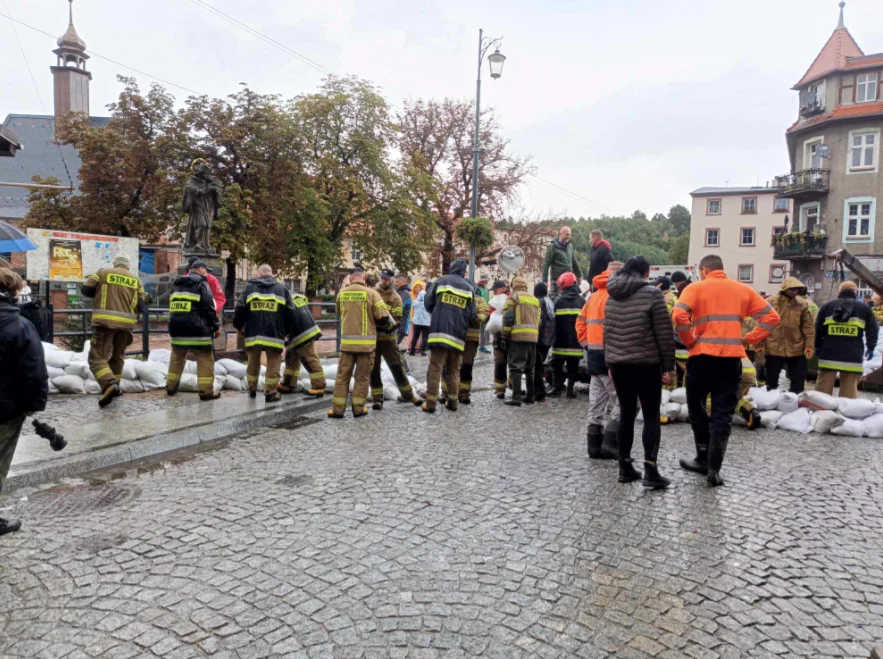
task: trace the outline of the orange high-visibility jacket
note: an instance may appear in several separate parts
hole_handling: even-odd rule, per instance
[[[609,295],[606,286],[612,271],[606,270],[592,279],[592,283],[595,289],[583,307],[577,319],[576,324],[577,337],[582,347],[588,350],[603,350],[603,329],[605,314],[605,308]]]
[[[674,325],[680,339],[689,349],[690,356],[707,355],[718,357],[745,357],[742,333],[743,318],[750,317],[757,321],[757,326],[743,338],[746,344],[757,344],[765,339],[780,322],[779,316],[769,303],[747,285],[728,279],[723,271],[717,270],[709,273],[703,281],[696,282],[685,288],[674,307],[672,314]]]

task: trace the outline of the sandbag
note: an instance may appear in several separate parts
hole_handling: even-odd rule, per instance
[[[783,413],[777,410],[770,410],[761,413],[761,426],[768,428],[775,428],[778,422],[783,415]]]
[[[666,389],[662,389],[661,394],[662,394],[661,399],[661,405],[663,407],[671,401],[671,391]]]
[[[60,393],[69,394],[86,394],[84,379],[76,375],[64,375],[64,376],[56,378],[52,381]]]
[[[168,365],[160,362],[142,361],[137,361],[134,366],[136,373],[138,379],[153,386],[164,386],[168,371]]]
[[[815,410],[827,410],[834,411],[838,409],[838,402],[836,398],[822,392],[812,390],[810,391],[805,391],[798,396],[798,402],[799,406],[809,408]]]
[[[502,325],[503,317],[502,310],[497,310],[491,314],[486,325],[486,332],[496,335],[500,333],[502,329]]]
[[[127,379],[134,380],[138,379],[138,377],[135,366],[139,361],[134,359],[125,359],[122,374],[122,379]]]
[[[883,414],[877,413],[864,419],[863,423],[865,427],[866,436],[876,438],[883,438]]]
[[[93,380],[86,379],[84,381],[86,394],[91,395],[98,395],[102,393],[101,386],[97,381]]]
[[[225,378],[224,387],[225,390],[241,391],[245,389],[245,385],[243,380],[228,374]]]
[[[226,380],[226,375],[221,376],[219,375],[214,376],[213,391],[214,393],[218,393],[225,388]]]
[[[762,387],[756,387],[749,390],[749,396],[752,400],[755,406],[759,411],[776,410],[780,400],[781,392],[777,390],[768,391]]]
[[[680,413],[681,409],[681,404],[674,402],[669,402],[662,406],[661,411],[661,416],[664,416],[671,420],[676,419]]]
[[[90,370],[87,364],[80,362],[76,362],[72,360],[70,364],[64,369],[64,374],[71,375],[75,375],[84,379],[88,378]]]
[[[835,412],[827,409],[812,412],[812,428],[813,432],[822,433],[828,433],[845,422],[844,418]]]
[[[683,404],[687,402],[686,387],[681,387],[673,390],[670,395],[670,401],[676,403]]]
[[[56,350],[52,351],[45,351],[44,356],[47,366],[64,369],[71,364],[74,353],[67,351]]]
[[[48,377],[51,380],[57,377],[60,377],[68,374],[64,369],[52,366],[47,365],[47,369]]]
[[[51,343],[43,342],[42,341],[42,345],[44,352],[44,356],[47,352],[52,351],[56,351],[60,350],[60,348]]]
[[[143,393],[146,391],[144,384],[141,380],[135,379],[128,379],[124,377],[120,382],[120,388],[122,392],[126,394]]]
[[[811,412],[806,408],[799,408],[789,413],[785,413],[778,421],[776,425],[777,429],[789,430],[806,434],[810,432],[812,428],[812,423]],[[791,394],[794,398],[794,403],[796,404],[797,395]]]
[[[400,393],[396,385],[387,385],[383,386],[384,398],[386,400],[395,401],[400,397]]]
[[[188,374],[197,374],[197,362],[190,360],[186,360],[184,366],[183,373]]]
[[[60,393],[58,389],[52,380],[51,379],[48,383],[48,394],[58,394]]]
[[[225,369],[227,374],[236,378],[241,379],[246,378],[246,364],[241,363],[233,359],[225,358],[217,361],[216,363],[221,365]]]
[[[686,423],[689,419],[689,410],[688,405],[685,403],[681,405],[681,408],[677,418],[678,421]]]
[[[181,377],[178,388],[178,391],[183,392],[198,392],[198,380],[196,374],[183,373]]]
[[[221,365],[218,361],[214,361],[214,374],[217,376],[225,376],[229,373],[222,363]]]
[[[797,410],[799,406],[798,397],[796,394],[789,392],[780,393],[780,397],[776,409],[787,415]]]
[[[88,363],[88,357],[90,350],[91,342],[88,340],[84,342],[83,347],[81,351],[77,353],[73,353],[72,357],[72,361],[77,362]]]
[[[872,401],[865,399],[859,399],[837,398],[838,405],[837,410],[845,417],[851,419],[860,420],[875,414],[877,410],[876,406]]]
[[[866,432],[865,424],[863,420],[850,419],[845,419],[844,423],[832,429],[831,434],[842,436],[862,437],[865,436]]]
[[[150,351],[148,357],[148,361],[163,363],[167,364],[170,362],[171,354],[171,349],[154,349]]]
[[[738,426],[743,427],[747,426],[747,422],[742,416],[738,414],[734,414],[732,418],[732,426]]]

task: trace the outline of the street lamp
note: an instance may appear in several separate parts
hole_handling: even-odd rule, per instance
[[[471,202],[471,217],[475,219],[478,215],[478,198],[480,159],[481,148],[480,141],[480,110],[481,88],[481,74],[482,62],[490,48],[495,48],[494,52],[487,57],[490,69],[491,78],[496,79],[500,78],[506,58],[499,50],[502,38],[491,39],[483,37],[483,30],[479,29],[479,39],[477,75],[474,149],[472,197]],[[475,244],[473,239],[470,243],[470,252],[469,277],[474,281],[475,273]]]

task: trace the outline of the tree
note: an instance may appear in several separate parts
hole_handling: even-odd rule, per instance
[[[689,234],[680,236],[673,241],[673,244],[669,252],[669,264],[688,264],[689,244],[690,238]]]
[[[690,234],[691,214],[689,210],[682,205],[678,204],[671,207],[668,214],[668,219],[676,235]]]
[[[413,201],[415,206],[430,214],[441,234],[440,257],[442,271],[447,271],[455,251],[454,228],[458,221],[470,214],[472,189],[474,183],[473,158],[475,123],[475,106],[470,102],[446,99],[442,101],[424,100],[406,103],[396,119],[398,127],[398,146],[410,174]],[[528,159],[513,155],[492,110],[482,111],[480,140],[482,150],[479,186],[479,212],[481,216],[500,219],[506,204],[516,198],[518,188],[533,170]]]

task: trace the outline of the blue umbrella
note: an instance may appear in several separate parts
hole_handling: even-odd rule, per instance
[[[37,246],[21,231],[7,222],[0,221],[0,252],[20,252],[36,250]]]

